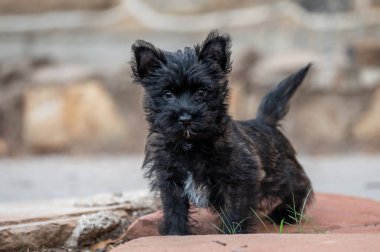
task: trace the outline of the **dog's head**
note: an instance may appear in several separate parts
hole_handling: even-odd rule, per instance
[[[203,43],[192,48],[186,47],[183,51],[171,52],[164,52],[147,42],[139,40],[132,47],[134,57],[131,62],[134,79],[145,88],[145,97],[144,106],[151,129],[162,134],[169,140],[177,141],[181,139],[188,141],[213,137],[220,132],[227,115],[228,93],[228,74],[231,70],[230,57],[230,38],[227,34],[222,35],[215,31],[209,34]]]

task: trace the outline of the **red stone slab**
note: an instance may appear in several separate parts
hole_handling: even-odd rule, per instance
[[[338,232],[355,228],[362,227],[362,231],[368,232],[366,231],[372,232],[372,230],[379,230],[380,220],[380,202],[363,198],[329,194],[317,194],[315,205],[310,208],[310,210],[308,214],[314,224],[319,226],[332,232]]]
[[[380,202],[362,198],[338,195],[317,193],[315,202],[309,209],[306,215],[308,219],[304,224],[297,226],[292,226],[286,225],[283,232],[286,233],[374,233],[380,233]],[[162,213],[159,211],[142,217],[131,224],[127,232],[127,238],[131,240],[141,237],[150,236],[155,236],[159,235],[157,227],[162,218]],[[217,233],[216,228],[210,223],[217,224],[216,218],[207,211],[203,210],[192,214],[192,218],[198,221],[196,228],[195,234],[213,234]],[[259,223],[259,233],[278,233],[278,227],[276,228],[269,222],[265,222],[266,227]]]

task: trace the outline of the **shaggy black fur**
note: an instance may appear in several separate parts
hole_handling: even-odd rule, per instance
[[[275,221],[280,222],[283,218],[290,223],[288,206],[294,206],[300,212],[311,184],[303,169],[295,157],[296,153],[290,143],[277,127],[279,122],[287,113],[289,100],[303,80],[309,69],[309,65],[284,80],[264,97],[255,120],[235,121],[228,115],[228,75],[231,69],[230,56],[230,37],[226,34],[220,34],[216,31],[210,33],[203,43],[192,48],[187,47],[183,51],[169,52],[163,51],[144,41],[138,41],[132,46],[134,57],[131,63],[135,80],[145,88],[144,105],[146,117],[150,127],[146,147],[146,156],[143,166],[154,190],[160,190],[164,214],[162,233],[168,235],[190,235],[189,208],[191,204],[200,207],[212,207],[215,211],[223,210],[226,222],[235,223],[242,222],[238,231],[242,233],[250,232],[249,228],[254,226],[254,218],[245,219],[252,215],[251,209],[267,213]],[[311,194],[307,201],[313,199]]]

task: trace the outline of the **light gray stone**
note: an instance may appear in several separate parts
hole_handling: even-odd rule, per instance
[[[328,153],[333,149],[339,149],[344,150],[348,144],[352,123],[364,108],[363,99],[347,99],[346,97],[332,94],[309,95],[298,93],[291,102],[289,113],[282,123],[285,134],[291,141],[299,152]]]
[[[96,72],[89,67],[82,65],[64,64],[59,65],[51,65],[40,69],[36,69],[33,73],[31,77],[31,82],[34,83],[53,84],[57,83],[62,85],[67,83],[76,82],[79,80],[85,80],[90,79],[96,76]]]
[[[64,244],[68,247],[77,247],[81,242],[92,239],[98,235],[111,230],[117,227],[121,220],[120,216],[112,212],[108,211],[101,211],[94,214],[81,216],[77,222],[77,224],[71,235]]]
[[[102,194],[98,194],[94,196],[81,199],[75,201],[74,204],[77,207],[102,207],[107,206],[118,205],[123,204],[130,210],[157,208],[157,198],[150,193],[148,189],[143,190],[134,191],[111,194],[104,193]]]

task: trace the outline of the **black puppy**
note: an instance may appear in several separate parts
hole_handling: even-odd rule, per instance
[[[225,222],[239,227],[238,232],[245,233],[253,226],[252,210],[267,213],[273,221],[279,222],[283,219],[290,223],[289,207],[293,207],[295,211],[301,212],[301,208],[312,199],[312,193],[307,197],[311,189],[311,184],[303,169],[296,159],[296,154],[291,144],[277,128],[279,122],[287,113],[289,100],[303,80],[310,66],[309,65],[284,80],[264,97],[259,108],[256,120],[234,121],[228,114],[228,75],[231,69],[230,56],[230,37],[226,34],[220,34],[215,31],[210,33],[203,43],[192,48],[186,47],[183,51],[171,52],[163,51],[144,41],[139,40],[132,46],[134,57],[131,63],[135,81],[141,84],[145,89],[144,106],[149,127],[146,148],[146,156],[143,166],[154,190],[159,190],[163,205],[164,219],[161,233],[168,235],[190,235],[189,212],[190,203],[200,208],[210,207],[217,211],[221,211]]]

